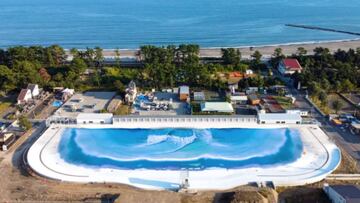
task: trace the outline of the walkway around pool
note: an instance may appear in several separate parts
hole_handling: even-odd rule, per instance
[[[321,180],[337,168],[341,160],[340,150],[331,142],[327,136],[318,126],[312,125],[259,125],[255,123],[249,123],[241,127],[252,128],[273,128],[286,127],[298,129],[301,133],[301,137],[303,144],[303,153],[301,157],[293,163],[264,167],[253,167],[237,169],[230,169],[216,168],[197,171],[188,171],[188,178],[190,186],[189,189],[227,189],[253,182],[259,182],[272,181],[277,186],[292,186],[313,183]],[[127,170],[123,170],[111,168],[92,168],[87,166],[75,165],[69,164],[62,160],[58,151],[58,145],[64,127],[58,126],[51,126],[34,144],[30,149],[27,156],[29,164],[33,170],[41,175],[49,178],[63,181],[80,182],[84,183],[89,182],[107,182],[127,184],[146,189],[174,189],[178,188],[181,182],[181,170],[151,170],[145,169]],[[86,125],[86,128],[113,128],[118,126],[110,125]],[[213,128],[220,128],[224,126],[219,121],[218,124],[210,126]],[[198,126],[198,124],[194,123],[185,127],[193,127]],[[69,126],[72,127],[80,127],[78,126]]]

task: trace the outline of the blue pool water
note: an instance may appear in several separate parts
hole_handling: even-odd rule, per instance
[[[360,0],[217,0],[64,0],[0,0],[0,47],[19,45],[48,45],[56,43],[68,48],[76,47],[81,48],[100,46],[104,48],[138,48],[139,45],[148,44],[163,45],[185,43],[197,43],[204,47],[259,45],[311,41],[349,39],[355,37],[350,35],[311,30],[307,30],[285,27],[286,23],[304,24],[339,29],[356,32],[360,32]]]
[[[56,100],[52,103],[52,106],[56,107],[60,107],[63,103],[62,101]]]
[[[171,128],[161,129],[89,129],[67,128],[64,131],[59,144],[59,151],[60,155],[66,162],[78,165],[84,165],[92,167],[108,167],[130,169],[146,168],[147,169],[168,169],[177,170],[181,169],[198,170],[215,167],[226,168],[241,168],[253,166],[261,166],[263,167],[293,162],[301,156],[303,146],[299,134],[297,130],[284,128],[278,129],[175,129]]]

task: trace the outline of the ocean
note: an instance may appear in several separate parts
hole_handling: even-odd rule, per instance
[[[106,49],[116,48],[125,49],[133,49],[145,44],[162,45],[188,43],[195,43],[205,47],[231,47],[269,45],[306,42],[312,42],[353,39],[358,37],[351,35],[287,27],[284,25],[289,23],[310,25],[356,32],[360,32],[360,0],[213,0],[57,0],[0,0],[0,47],[6,47],[18,45],[44,45],[59,44],[66,48],[81,48],[99,46]]]

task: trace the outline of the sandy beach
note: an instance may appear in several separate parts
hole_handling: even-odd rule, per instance
[[[304,47],[308,52],[308,54],[312,54],[314,48],[319,47],[329,48],[332,53],[339,49],[347,50],[351,48],[354,49],[360,47],[360,40],[344,40],[342,41],[321,42],[313,43],[298,43],[278,45],[254,46],[251,51],[250,47],[241,47],[237,48],[242,52],[242,58],[250,58],[251,54],[256,50],[260,51],[264,58],[270,57],[273,53],[275,48],[282,48],[284,55],[290,55],[296,53],[298,47]],[[200,57],[221,57],[221,48],[201,48],[200,53]],[[137,51],[136,49],[134,50],[120,50],[121,58],[134,58]],[[108,49],[103,51],[105,58],[111,58],[115,56],[114,50]]]

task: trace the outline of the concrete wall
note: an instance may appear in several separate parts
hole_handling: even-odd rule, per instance
[[[201,128],[228,128],[253,125],[257,125],[257,120],[256,116],[160,116],[148,117],[126,116],[119,117],[113,117],[113,126],[119,128],[161,128],[168,127]]]

